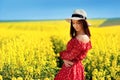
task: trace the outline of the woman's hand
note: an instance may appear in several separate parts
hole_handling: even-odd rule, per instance
[[[71,67],[73,64],[74,63],[68,60],[63,60],[64,63],[66,67]]]

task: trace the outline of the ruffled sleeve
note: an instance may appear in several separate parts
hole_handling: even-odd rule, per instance
[[[61,52],[60,51],[60,55],[61,59],[69,60],[73,60],[78,54],[79,56],[80,51],[80,47],[81,48],[75,40],[76,39],[71,39],[68,43],[67,45],[67,49]]]
[[[85,43],[81,42],[76,39],[75,40],[74,38],[70,40],[67,45],[67,49],[61,52],[60,51],[60,55],[61,59],[70,60],[72,60],[76,58],[79,58],[80,61],[81,59],[85,58],[86,55],[88,50],[92,48],[91,43],[92,42]]]
[[[78,55],[76,59],[78,60],[82,60],[86,57],[88,50],[90,50],[92,47],[91,42],[90,42],[86,44],[82,44],[82,49],[81,54]]]

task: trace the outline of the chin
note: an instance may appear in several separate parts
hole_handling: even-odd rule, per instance
[[[78,32],[81,30],[76,30]]]

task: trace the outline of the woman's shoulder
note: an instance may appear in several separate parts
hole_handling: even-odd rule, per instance
[[[82,35],[84,36],[76,37],[76,39],[80,44],[81,46],[82,44],[82,49],[80,46],[81,49],[88,50],[92,48],[91,42],[89,37],[86,35]]]
[[[86,35],[81,35],[77,36],[73,38],[71,38],[68,42],[68,44],[78,44],[78,41],[80,43],[84,43],[82,44],[86,43],[85,44],[90,42],[90,38]]]
[[[87,35],[78,35],[80,36],[76,36],[76,39],[81,42],[86,43],[87,43],[91,40],[90,39]]]

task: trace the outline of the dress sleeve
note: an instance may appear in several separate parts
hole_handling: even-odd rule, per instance
[[[70,40],[67,45],[67,49],[61,52],[60,51],[60,55],[61,59],[69,60],[73,60],[78,54],[79,56],[80,50],[80,46],[78,46],[78,45],[74,40]]]
[[[82,48],[83,46],[83,50],[79,56],[77,56],[78,61],[79,60],[83,60],[86,56],[88,51],[89,50],[93,47],[92,46],[90,41],[85,47],[83,44]]]

